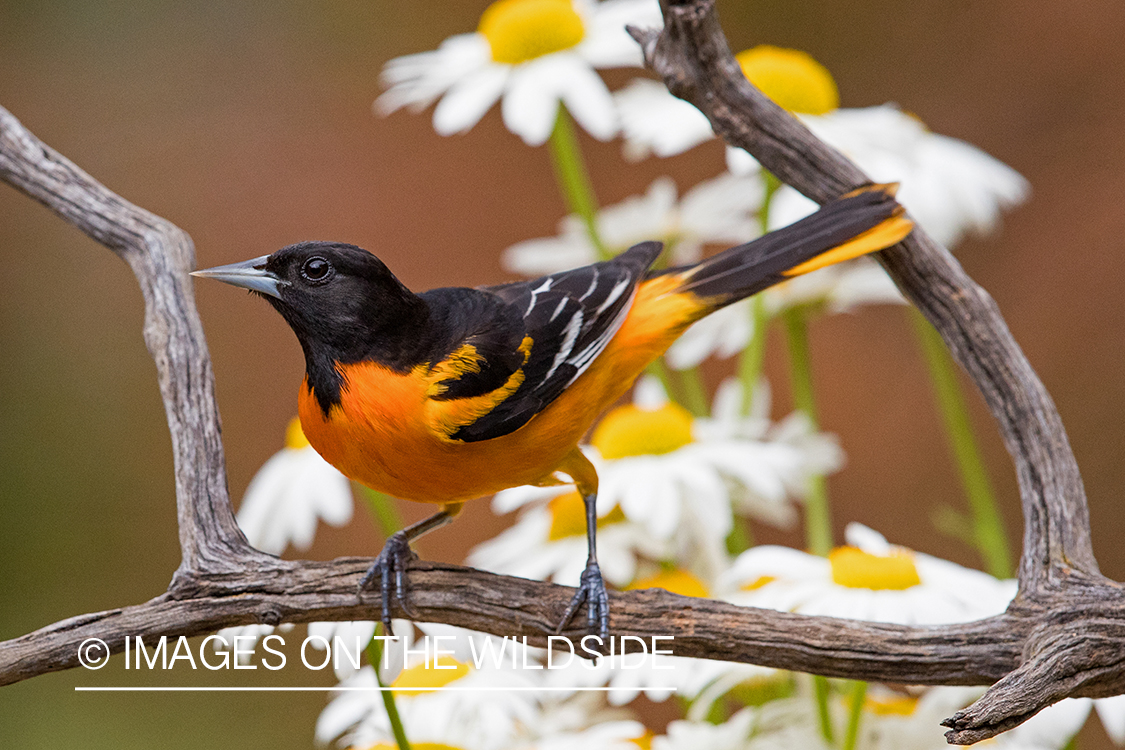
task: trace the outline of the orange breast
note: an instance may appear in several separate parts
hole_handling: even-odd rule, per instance
[[[668,294],[679,282],[675,276],[664,276],[642,284],[627,319],[604,351],[562,395],[520,429],[499,438],[469,443],[446,439],[427,409],[427,378],[423,372],[400,374],[370,362],[341,367],[345,380],[339,405],[326,418],[306,382],[299,396],[299,414],[306,437],[324,458],[354,480],[392,496],[428,503],[461,502],[522,484],[535,484],[549,477],[603,411],[628,390],[634,380],[689,324],[707,312],[707,306],[691,294]]]

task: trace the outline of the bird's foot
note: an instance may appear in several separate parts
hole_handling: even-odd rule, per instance
[[[595,561],[589,561],[581,577],[577,593],[575,594],[556,629],[556,633],[560,633],[569,623],[581,605],[585,602],[587,606],[587,629],[592,632],[596,631],[604,643],[608,639],[609,630],[608,593],[599,566]]]
[[[392,587],[402,609],[412,618],[418,617],[408,602],[406,580],[406,569],[411,561],[417,559],[417,555],[410,548],[408,539],[403,531],[398,531],[389,537],[380,553],[366,573],[360,583],[358,592],[361,596],[364,591],[373,588],[373,584],[378,578],[381,592],[381,620],[387,635],[394,636],[391,624],[391,599]]]

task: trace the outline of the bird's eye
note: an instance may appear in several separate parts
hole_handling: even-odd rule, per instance
[[[322,257],[312,257],[305,261],[301,268],[301,274],[304,279],[312,283],[324,283],[332,276],[334,271],[333,267],[329,261]]]

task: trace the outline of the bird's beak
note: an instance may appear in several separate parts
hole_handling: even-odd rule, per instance
[[[223,282],[277,298],[281,298],[279,290],[281,286],[287,286],[289,282],[283,280],[267,270],[266,265],[269,256],[262,256],[247,261],[191,272],[192,276],[216,279]]]

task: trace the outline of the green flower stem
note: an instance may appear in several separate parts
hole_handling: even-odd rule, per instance
[[[750,340],[740,356],[738,368],[738,375],[743,387],[742,414],[749,415],[752,409],[755,389],[761,376],[764,360],[767,330],[770,321],[763,294],[756,294],[751,301],[751,309],[753,332]]]
[[[793,307],[782,313],[790,359],[791,384],[795,406],[807,415],[814,429],[818,429],[809,352],[806,313],[803,307]],[[805,508],[807,545],[810,552],[817,555],[827,555],[833,547],[832,530],[826,482],[823,476],[815,475],[809,478]]]
[[[387,538],[392,534],[405,526],[392,498],[384,494],[361,485],[362,495],[366,501],[371,512],[374,524],[383,537]]]
[[[738,374],[743,386],[742,413],[748,416],[752,407],[754,391],[759,379],[763,364],[769,317],[762,294],[757,294],[752,301],[752,330],[751,339],[741,356],[738,368]],[[761,231],[763,235],[768,232],[769,212],[773,196],[782,185],[781,181],[770,172],[763,169],[761,173],[763,180],[763,201],[758,213]]]
[[[1009,578],[1012,573],[1009,541],[1005,532],[996,501],[971,425],[963,392],[957,380],[956,366],[938,333],[919,311],[911,306],[908,312],[926,362],[945,429],[969,503],[972,522],[972,541],[982,558],[986,571],[999,578]]]
[[[581,151],[573,124],[565,108],[560,105],[557,119],[549,140],[554,168],[560,191],[570,211],[580,217],[584,223],[599,260],[608,260],[612,255],[601,240],[597,227],[596,218],[598,203]]]
[[[406,735],[395,701],[393,691],[387,690],[379,690],[381,695],[397,745],[400,750],[411,750],[411,745]],[[383,653],[383,642],[377,639],[372,639],[366,650],[369,662],[373,667],[377,684],[380,688],[386,687],[381,680],[379,673],[379,666],[381,662]],[[381,634],[381,626],[377,626],[376,635]]]
[[[650,363],[646,369],[647,373],[657,378],[661,384],[669,400],[678,404],[683,405],[685,401],[679,385],[678,379],[673,379],[673,373],[668,367],[663,359],[657,359]]]
[[[725,542],[726,549],[730,555],[736,556],[754,546],[754,540],[752,532],[749,526],[749,521],[736,515],[733,520],[733,527]]]
[[[813,681],[818,712],[818,717],[821,733],[828,745],[835,745],[834,730],[828,703],[830,691],[830,686],[827,678],[819,675],[813,675]]]
[[[863,713],[867,690],[867,683],[863,681],[854,681],[852,686],[849,709],[848,722],[844,739],[842,750],[851,750],[855,749]]]
[[[777,191],[783,184],[781,180],[771,172],[764,169],[761,170],[764,186],[764,190],[762,206],[759,210],[759,223],[763,235],[769,231],[769,210],[773,197]]]
[[[709,414],[707,394],[697,367],[694,367],[679,371],[680,381],[683,387],[684,403],[687,409],[696,417],[705,417]]]
[[[650,363],[646,368],[646,372],[659,380],[667,396],[671,399],[675,400],[673,390],[670,371],[662,359],[657,359]]]

